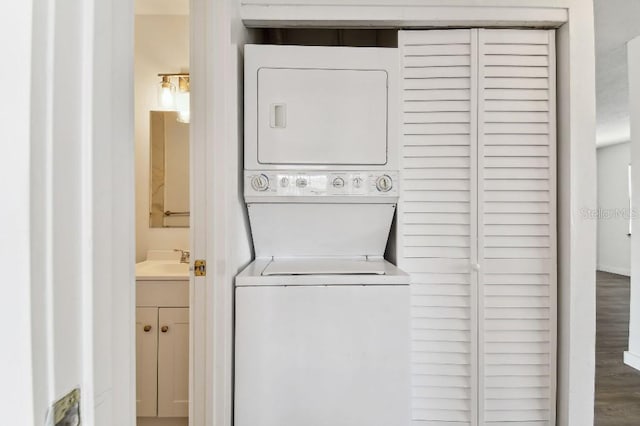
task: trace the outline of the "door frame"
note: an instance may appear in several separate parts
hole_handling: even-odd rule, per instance
[[[233,264],[235,249],[233,227],[234,216],[233,204],[239,193],[232,173],[237,173],[237,133],[238,129],[237,106],[238,88],[233,82],[237,81],[235,55],[232,36],[236,0],[191,0],[190,4],[191,144],[191,258],[207,260],[207,275],[202,277],[190,277],[190,320],[191,324],[190,349],[190,426],[232,425],[233,419],[233,281],[236,271]]]

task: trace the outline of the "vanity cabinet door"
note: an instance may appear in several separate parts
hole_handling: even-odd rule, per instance
[[[188,392],[189,362],[189,308],[158,308],[159,323],[158,364],[158,417],[188,417],[188,403],[189,397]]]
[[[152,417],[157,415],[157,384],[158,360],[157,356],[158,340],[158,308],[152,307],[146,307],[144,308],[136,308],[136,373],[137,387],[136,391],[137,409],[137,416],[142,417]]]

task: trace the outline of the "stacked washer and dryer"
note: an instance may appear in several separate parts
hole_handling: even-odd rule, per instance
[[[383,258],[398,199],[397,138],[397,77],[398,59],[396,49],[367,48],[246,45],[245,50],[245,148],[244,195],[248,210],[256,259],[236,279],[235,426],[407,426],[410,417],[409,276]]]

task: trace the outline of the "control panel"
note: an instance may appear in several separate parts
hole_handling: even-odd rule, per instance
[[[286,196],[398,196],[398,172],[379,171],[373,172],[362,171],[352,172],[320,172],[298,171],[245,171],[245,195]]]

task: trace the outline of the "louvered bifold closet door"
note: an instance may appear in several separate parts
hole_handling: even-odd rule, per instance
[[[476,141],[476,105],[477,81],[476,30],[450,30],[446,31],[406,31],[399,33],[403,64],[403,97],[402,190],[398,213],[399,245],[399,266],[412,275],[412,417],[415,424],[430,426],[466,426],[476,424],[477,377],[476,272],[471,273],[470,264],[477,262],[476,226],[477,218],[475,191],[470,190],[477,185],[475,159]]]
[[[531,426],[554,425],[555,417],[556,268],[555,115],[555,63],[554,32],[545,30],[479,30],[478,174],[479,243],[479,314],[480,424],[488,426],[508,425]]]

